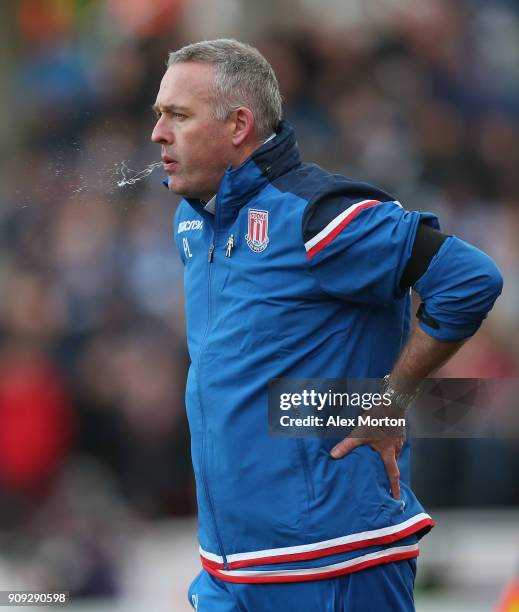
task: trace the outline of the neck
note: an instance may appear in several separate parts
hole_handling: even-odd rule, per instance
[[[236,155],[234,159],[231,163],[232,167],[236,168],[242,165],[263,143],[263,141],[246,144],[242,146],[239,151],[236,151]]]
[[[235,151],[233,158],[229,163],[233,169],[235,169],[242,165],[257,149],[267,142],[270,138],[268,139],[262,139],[261,141],[257,141],[241,145],[240,150]],[[202,202],[208,203],[216,193],[216,189],[215,192],[201,197]]]

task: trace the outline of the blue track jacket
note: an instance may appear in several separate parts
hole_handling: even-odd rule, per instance
[[[269,437],[268,431],[268,380],[275,378],[381,378],[390,371],[410,331],[410,291],[399,289],[399,282],[409,258],[419,222],[438,227],[436,215],[405,210],[393,197],[376,187],[326,172],[317,165],[302,163],[291,125],[282,121],[275,137],[258,149],[239,168],[226,170],[216,195],[215,215],[205,210],[203,202],[184,198],[175,214],[175,238],[184,265],[188,348],[191,361],[185,393],[197,489],[200,552],[204,569],[220,579],[233,582],[288,582],[332,577],[381,563],[418,556],[418,539],[434,525],[409,487],[409,444],[405,445],[398,462],[401,476],[401,500],[391,498],[386,471],[378,453],[363,444],[338,461],[328,455],[338,439]],[[422,297],[428,315],[439,324],[433,328],[420,321],[423,331],[441,341],[457,341],[474,334],[502,289],[502,277],[492,260],[479,250],[450,235],[414,287]]]

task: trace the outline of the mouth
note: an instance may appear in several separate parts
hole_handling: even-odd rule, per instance
[[[162,159],[163,163],[163,167],[166,172],[170,172],[174,170],[178,165],[178,161],[174,159],[167,156],[163,156]]]

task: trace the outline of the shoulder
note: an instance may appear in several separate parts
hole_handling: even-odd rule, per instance
[[[391,195],[385,191],[369,183],[338,174],[331,173],[314,163],[303,163],[288,173],[277,178],[273,183],[275,187],[281,191],[290,192],[306,200],[310,203],[325,195],[341,193],[348,194],[353,197],[375,194],[385,199],[392,199]]]
[[[327,218],[333,218],[335,212],[344,210],[348,205],[355,204],[367,200],[371,200],[379,202],[396,202],[395,198],[384,190],[369,183],[344,176],[328,172],[316,164],[302,164],[298,168],[274,181],[273,185],[279,191],[291,194],[302,200],[304,204],[304,221],[307,222],[318,217]]]
[[[400,207],[399,202],[389,193],[371,184],[336,175],[330,175],[324,189],[316,193],[308,202],[304,210],[302,222],[304,238],[306,242],[314,237],[330,225],[342,227],[364,210],[387,203]]]
[[[303,164],[298,170],[284,180],[281,185],[275,184],[277,188],[285,189],[302,200],[302,230],[304,243],[312,245],[312,241],[319,241],[324,231],[326,234],[340,232],[354,218],[367,209],[386,204],[391,205],[392,209],[401,209],[401,205],[390,193],[370,183],[331,173],[324,170],[315,164]]]
[[[398,214],[395,209],[402,210],[400,203],[389,192],[369,183],[326,171],[316,164],[306,163],[273,181],[273,186],[287,197],[297,203],[303,241],[307,250],[326,238],[327,242],[340,232],[355,218],[360,217],[363,225],[375,217],[388,214]],[[373,216],[371,209],[376,206],[381,209]]]

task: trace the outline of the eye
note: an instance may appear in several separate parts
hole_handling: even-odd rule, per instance
[[[182,120],[186,118],[186,115],[185,115],[181,113],[175,113],[177,112],[173,113],[173,117],[178,120]]]

